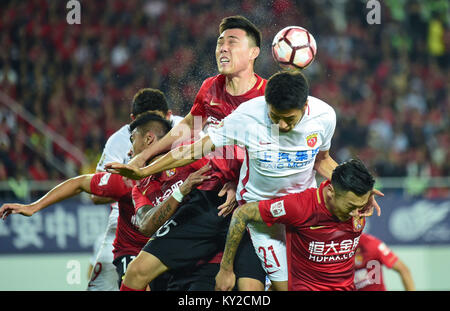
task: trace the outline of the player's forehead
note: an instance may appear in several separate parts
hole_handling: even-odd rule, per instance
[[[246,40],[247,38],[247,34],[245,30],[238,28],[231,28],[225,30],[219,35],[218,40],[233,39],[240,40],[238,41]]]
[[[371,192],[370,191],[365,194],[361,195],[358,195],[351,191],[348,191],[344,193],[345,201],[350,205],[356,206],[360,206],[365,205],[368,201],[371,194]]]

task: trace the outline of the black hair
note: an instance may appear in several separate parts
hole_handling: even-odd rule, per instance
[[[236,16],[231,16],[223,18],[219,26],[219,34],[223,33],[226,29],[233,29],[235,28],[244,30],[248,36],[252,39],[257,47],[260,48],[262,39],[261,31],[250,21],[246,18],[237,14]]]
[[[159,139],[166,135],[170,131],[172,127],[171,123],[167,120],[156,114],[148,112],[141,114],[134,120],[130,123],[129,128],[130,133],[134,131],[136,128],[143,133],[149,131],[153,132]]]
[[[164,93],[159,90],[150,88],[145,88],[138,91],[134,96],[132,102],[132,113],[135,117],[142,113],[149,111],[161,111],[165,115],[167,114],[169,109],[167,101]]]
[[[281,71],[271,76],[267,83],[265,91],[265,98],[267,103],[277,110],[284,111],[291,109],[303,109],[306,103],[309,93],[309,84],[305,76],[299,71]]]
[[[331,183],[336,192],[345,192],[350,191],[360,196],[363,195],[372,190],[375,182],[375,180],[371,173],[368,170],[361,160],[357,159],[351,159],[339,165],[334,169],[332,174]]]

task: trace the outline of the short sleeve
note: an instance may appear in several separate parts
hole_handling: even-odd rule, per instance
[[[132,192],[132,198],[134,206],[136,211],[142,207],[146,205],[153,205],[149,198],[143,194],[140,188],[137,185],[133,187]]]
[[[108,173],[105,172],[95,173],[91,181],[90,187],[92,194],[103,197],[108,197],[113,198],[117,200],[131,192],[132,184],[131,186],[132,180],[128,185],[124,180],[124,179],[121,175]]]
[[[212,126],[208,128],[208,134],[211,140],[215,147],[220,147],[230,145],[239,145],[248,146],[249,140],[249,124],[252,124],[250,118],[245,114],[237,110],[226,117],[216,126]]]
[[[303,200],[301,193],[294,193],[296,194],[291,194],[278,198],[268,200],[264,200],[259,202],[259,208],[261,217],[265,223],[269,226],[273,225],[275,223],[281,223],[287,225],[295,226],[299,226],[306,221],[306,217],[308,209],[305,205],[305,200]]]
[[[377,243],[375,244],[377,251],[378,256],[377,256],[381,263],[383,264],[390,269],[391,268],[392,268],[395,263],[398,259],[398,258],[387,245],[383,242],[379,240],[374,238],[375,239]]]
[[[210,83],[210,79],[206,79],[203,83],[198,92],[194,101],[194,103],[190,111],[191,115],[196,116],[201,116],[202,118],[206,118],[206,113],[204,108],[206,91]]]

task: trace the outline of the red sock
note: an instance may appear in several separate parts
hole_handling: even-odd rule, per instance
[[[145,289],[133,289],[129,287],[128,287],[122,282],[120,289],[120,291],[145,291]]]

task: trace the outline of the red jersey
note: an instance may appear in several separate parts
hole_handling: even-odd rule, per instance
[[[325,206],[322,190],[330,181],[325,181],[318,188],[311,188],[301,192],[270,200],[260,201],[259,208],[262,219],[270,226],[275,223],[281,223],[286,225],[286,245],[288,257],[288,269],[289,273],[288,288],[295,291],[304,290],[354,290],[354,254],[359,241],[361,232],[365,224],[365,218],[352,218],[344,222],[339,221]]]
[[[140,233],[137,227],[133,225],[132,219],[134,215],[134,208],[131,196],[131,192],[135,182],[129,179],[125,179],[121,176],[117,174],[113,174],[104,172],[94,174],[90,186],[92,194],[105,197],[111,197],[118,201],[119,214],[115,240],[114,239],[113,246],[114,259],[126,255],[137,255],[148,240],[148,238]]]
[[[192,173],[198,170],[209,162],[211,166],[211,170],[204,174],[211,175],[210,179],[206,180],[201,184],[196,189],[208,191],[219,191],[227,181],[231,181],[238,182],[241,161],[237,159],[227,159],[214,157],[214,153],[200,159],[195,162],[183,167],[174,168],[163,172],[159,174],[142,179],[140,183],[134,187],[132,193],[135,206],[135,211],[145,205],[155,206],[161,203],[171,196],[174,190],[178,188],[188,177]]]
[[[226,90],[225,82],[226,78],[225,75],[220,74],[206,79],[198,92],[190,112],[194,116],[202,116],[203,119],[207,119],[207,123],[217,124],[224,118],[230,114],[242,103],[259,96],[263,96],[267,82],[268,81],[255,74],[257,80],[254,86],[249,91],[244,94],[236,96],[230,95]]]
[[[367,234],[362,234],[360,238],[359,245],[356,252],[355,259],[355,277],[354,281],[357,290],[364,291],[385,291],[386,289],[383,281],[382,264],[391,269],[398,259],[398,258],[383,242],[371,235]]]

